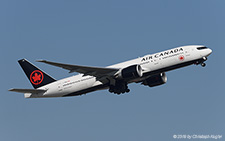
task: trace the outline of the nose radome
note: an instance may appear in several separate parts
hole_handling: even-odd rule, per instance
[[[212,52],[212,49],[209,49],[209,56]]]

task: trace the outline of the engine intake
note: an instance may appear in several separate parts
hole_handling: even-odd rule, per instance
[[[132,79],[142,77],[143,73],[142,74],[142,69],[140,65],[133,65],[131,66],[130,66],[126,68],[121,69],[117,75],[116,77],[120,79]]]
[[[165,73],[164,72],[162,73],[151,76],[145,80],[144,80],[142,84],[149,86],[149,87],[153,87],[161,85],[166,83],[167,81],[167,77]]]

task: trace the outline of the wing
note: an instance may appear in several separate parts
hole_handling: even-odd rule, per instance
[[[22,93],[30,93],[34,94],[43,93],[47,91],[48,90],[36,89],[13,89],[15,88],[8,90],[10,91]]]
[[[70,71],[70,73],[75,72],[81,73],[85,75],[89,75],[94,76],[100,78],[106,76],[114,76],[115,73],[119,71],[119,69],[115,68],[110,68],[94,67],[85,66],[75,65],[59,63],[43,60],[37,60],[37,62],[40,62],[55,66],[60,67],[62,68]]]

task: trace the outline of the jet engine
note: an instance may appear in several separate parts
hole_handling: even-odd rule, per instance
[[[167,77],[165,73],[164,72],[162,73],[150,76],[150,77],[146,79],[141,83],[144,85],[148,85],[146,86],[153,87],[158,86],[166,83],[167,81]]]
[[[121,79],[133,79],[137,78],[142,77],[143,74],[142,69],[140,65],[133,65],[122,69],[117,73],[116,78]]]

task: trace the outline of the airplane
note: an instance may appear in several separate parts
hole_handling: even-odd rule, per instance
[[[206,66],[205,62],[208,56],[212,53],[211,49],[205,46],[201,45],[190,45],[186,46],[183,46],[164,51],[157,53],[148,55],[124,62],[106,67],[95,67],[75,65],[53,62],[45,60],[37,60],[37,62],[41,62],[68,70],[70,73],[75,72],[79,73],[79,74],[66,78],[59,80],[55,79],[25,59],[22,59],[18,61],[23,70],[34,88],[35,89],[15,89],[15,88],[8,90],[15,92],[24,93],[24,98],[38,98],[57,97],[61,97],[76,96],[86,94],[93,91],[109,89],[107,90],[111,93],[114,93],[119,95],[129,92],[128,84],[133,83],[139,83],[146,86],[153,87],[165,84],[167,81],[167,77],[165,73],[166,72],[183,67],[195,64],[204,67]]]

